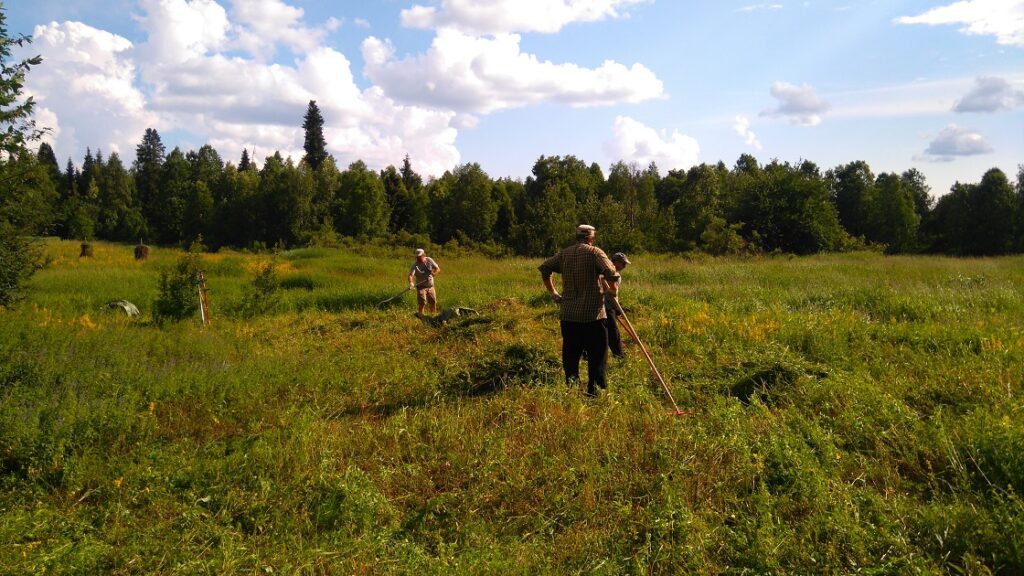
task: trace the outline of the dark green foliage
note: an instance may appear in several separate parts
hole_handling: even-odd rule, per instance
[[[181,255],[172,267],[161,270],[158,285],[158,294],[153,306],[153,319],[159,326],[169,321],[176,322],[195,315],[199,308],[198,275],[200,271],[200,259],[197,251],[191,251]]]
[[[22,236],[8,223],[0,220],[0,309],[8,308],[24,297],[24,284],[35,272],[43,267],[44,262],[40,246],[33,241]]]
[[[124,167],[117,153],[112,153],[103,172],[103,180],[99,190],[97,228],[96,232],[98,236],[107,239],[121,241],[136,240],[145,236],[147,228],[135,190],[135,181]]]
[[[618,248],[632,252],[658,248],[647,234],[651,225],[656,221],[657,203],[655,196],[655,187],[659,177],[657,168],[653,163],[643,171],[635,164],[627,164],[621,161],[612,165],[603,188],[603,198],[611,198],[618,203],[624,230],[621,238],[614,238],[614,243]]]
[[[914,191],[908,188],[904,179],[894,174],[883,173],[879,175],[876,181],[876,201],[872,207],[870,216],[872,232],[870,236],[873,241],[885,244],[887,252],[894,253],[912,252],[917,249],[918,230],[920,219],[916,209]]]
[[[1018,169],[1015,186],[1016,206],[1015,231],[1016,241],[1015,252],[1024,252],[1024,164],[1018,164]]]
[[[433,236],[436,242],[444,243],[455,237],[463,237],[475,242],[486,242],[492,239],[493,228],[497,218],[497,208],[493,196],[493,183],[488,175],[478,165],[474,163],[456,167],[452,173],[450,187],[445,195],[437,201],[439,203],[434,212],[438,217],[436,221]]]
[[[1012,250],[1012,239],[1014,231],[1017,202],[1013,189],[1005,173],[994,167],[985,173],[980,183],[974,188],[969,196],[969,211],[973,234],[966,246],[965,253],[976,255],[993,255],[1006,254]]]
[[[874,198],[874,176],[866,162],[862,161],[856,161],[848,164],[839,166],[828,172],[827,177],[831,196],[837,211],[839,220],[844,229],[852,236],[867,236],[869,229],[869,218],[870,208]]]
[[[700,237],[701,249],[711,255],[729,255],[738,254],[744,251],[747,245],[740,233],[743,227],[742,223],[728,225],[724,219],[716,216],[710,218]]]
[[[155,212],[149,219],[152,231],[159,242],[169,244],[180,244],[187,239],[184,226],[186,204],[194,190],[191,180],[191,166],[180,149],[176,147],[167,156],[160,168],[159,186],[155,196],[152,200],[151,207]]]
[[[52,232],[58,220],[59,195],[49,167],[37,159],[36,155],[26,151],[21,154],[5,159],[0,159],[0,221],[6,221],[16,229],[26,234],[43,235]]]
[[[410,158],[406,155],[399,173],[401,185],[389,176],[385,182],[385,187],[391,207],[390,225],[389,230],[396,232],[403,230],[413,234],[429,233],[429,197],[423,185],[421,176],[412,169]]]
[[[316,183],[313,174],[309,168],[303,165],[295,167],[290,158],[285,161],[278,153],[267,159],[260,173],[259,188],[259,197],[265,212],[261,220],[264,224],[263,238],[276,244],[281,243],[286,246],[294,246],[308,231],[313,229],[313,209],[311,203],[314,196]]]
[[[533,176],[526,179],[524,194],[517,211],[522,215],[513,232],[514,246],[518,253],[537,256],[553,254],[557,250],[573,241],[577,215],[576,197],[568,176],[562,173],[561,160],[557,157],[546,158],[542,156],[534,165]]]
[[[350,236],[381,237],[386,233],[389,219],[389,210],[383,185],[378,174],[369,170],[361,160],[351,164],[346,171],[341,174],[339,192],[335,204],[335,214],[334,223],[340,233]]]
[[[165,158],[165,148],[157,131],[152,128],[148,128],[136,150],[136,157],[132,168],[136,184],[136,190],[143,215],[152,233],[159,235],[162,231],[162,225],[163,219],[160,212],[163,208],[160,188],[161,184],[162,169]]]
[[[701,164],[690,169],[683,180],[678,174],[670,178],[677,184],[669,185],[671,192],[663,191],[664,202],[673,197],[672,209],[675,223],[675,241],[678,248],[690,250],[698,246],[705,229],[715,217],[724,220],[722,206],[727,174],[707,164]]]
[[[13,62],[11,58],[15,48],[26,46],[32,39],[22,35],[15,37],[8,36],[4,6],[0,1],[0,307],[7,307],[19,296],[23,282],[37,269],[38,254],[31,244],[21,239],[19,234],[39,234],[48,232],[56,216],[55,207],[57,196],[52,177],[52,149],[43,148],[44,157],[41,161],[27,149],[27,144],[36,141],[45,133],[45,129],[37,129],[32,115],[35,103],[31,96],[22,99],[25,77],[32,67],[41,64],[43,58],[36,56]]]
[[[824,181],[807,174],[787,163],[773,162],[752,176],[750,187],[743,191],[737,211],[739,221],[745,222],[750,233],[756,232],[765,249],[804,254],[835,250],[842,245],[845,233],[839,223],[835,206],[830,202]]]
[[[21,47],[31,42],[31,38],[25,36],[9,37],[3,5],[0,3],[0,152],[13,155],[23,152],[27,143],[38,140],[45,130],[37,129],[32,116],[35,103],[31,96],[22,101],[20,97],[23,89],[26,75],[32,67],[42,63],[42,59],[39,55],[16,62],[10,62],[14,47]]]
[[[1016,189],[999,169],[990,170],[978,184],[958,184],[934,206],[924,175],[914,169],[875,177],[863,160],[839,166],[824,172],[812,161],[759,163],[752,155],[742,154],[730,171],[723,162],[670,171],[662,178],[654,163],[644,168],[621,161],[611,164],[607,180],[598,164],[588,165],[574,156],[540,156],[525,182],[508,178],[491,179],[475,162],[457,166],[425,184],[406,155],[400,169],[390,166],[377,173],[358,160],[341,173],[324,148],[323,119],[312,100],[303,123],[306,132],[306,154],[299,165],[275,151],[258,170],[245,149],[237,169],[208,145],[186,153],[176,149],[166,156],[157,130],[147,129],[128,173],[115,153],[105,163],[102,152],[87,149],[81,173],[70,159],[60,175],[52,148],[41,145],[39,155],[17,154],[0,163],[0,178],[14,184],[0,190],[0,213],[18,228],[38,234],[56,233],[66,238],[134,241],[140,238],[181,245],[201,234],[215,247],[341,246],[349,239],[388,239],[407,246],[432,243],[498,257],[511,253],[544,257],[573,242],[574,226],[586,222],[598,228],[598,245],[607,251],[654,252],[702,250],[713,255],[766,250],[801,254],[868,248],[896,253],[928,251],[964,255],[999,255],[1024,250],[1024,176],[1018,174]]]
[[[264,261],[256,264],[252,281],[244,287],[242,299],[237,308],[237,314],[243,318],[249,318],[273,312],[279,304],[281,299],[280,289],[282,285],[277,273],[276,264],[272,261]]]
[[[955,184],[952,191],[939,199],[927,223],[928,234],[932,239],[932,251],[964,255],[996,255],[1009,253],[1014,250],[1014,235],[1017,228],[1018,200],[1005,174],[1000,169],[990,169],[979,184]]]
[[[317,105],[315,100],[310,100],[304,117],[302,126],[305,132],[304,141],[304,146],[305,155],[303,159],[315,172],[328,157],[326,150],[326,141],[323,132],[324,120]]]

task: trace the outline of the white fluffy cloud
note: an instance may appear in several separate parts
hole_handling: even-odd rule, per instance
[[[948,5],[929,10],[919,15],[899,17],[895,21],[900,24],[912,24],[943,25],[958,24],[962,25],[961,32],[972,35],[988,35],[995,36],[998,44],[1024,46],[1024,0],[962,0]]]
[[[755,133],[750,130],[750,120],[746,117],[742,115],[736,115],[733,127],[735,132],[743,138],[746,144],[758,150],[762,150],[762,146]]]
[[[35,27],[32,51],[40,53],[46,65],[35,67],[27,77],[26,89],[37,101],[37,125],[51,128],[52,132],[47,139],[61,157],[72,156],[79,159],[87,146],[106,153],[117,152],[123,156],[132,153],[146,127],[160,127],[159,117],[147,108],[144,94],[134,85],[135,67],[131,58],[132,44],[125,38],[76,22],[54,23]]]
[[[774,82],[770,89],[770,94],[779,101],[778,106],[761,112],[760,116],[787,118],[791,123],[806,126],[814,126],[821,123],[821,114],[828,110],[830,106],[827,102],[818,97],[813,87],[806,85],[798,86],[783,82]]]
[[[661,133],[637,120],[623,116],[617,116],[614,125],[614,135],[612,140],[605,143],[606,153],[615,161],[635,162],[643,167],[654,161],[661,170],[686,169],[698,163],[699,145],[696,140],[675,130],[670,134]]]
[[[547,101],[559,102],[575,106],[593,106],[638,102],[663,96],[663,85],[653,72],[640,63],[630,67],[607,60],[597,69],[588,69],[570,63],[556,64],[520,51],[520,36],[513,34],[500,34],[490,38],[467,35],[451,28],[438,31],[430,49],[424,54],[397,60],[391,43],[371,37],[363,42],[363,52],[367,77],[400,101],[470,113],[485,113]]]
[[[622,17],[630,6],[648,0],[442,0],[440,8],[418,5],[401,11],[401,23],[408,27],[429,29],[452,28],[469,34],[482,35],[523,32],[555,33],[572,22],[590,22],[613,18]]]
[[[227,42],[230,25],[227,14],[223,7],[213,0],[139,0],[143,13],[138,19],[140,25],[147,31],[148,37],[145,45],[139,48],[138,58],[149,61],[174,62],[184,62],[222,48]]]
[[[923,155],[917,158],[930,161],[947,162],[952,160],[956,157],[986,154],[993,151],[992,147],[988,144],[980,133],[952,124],[941,131],[931,142]]]
[[[290,6],[279,0],[231,0],[236,34],[235,45],[258,57],[271,55],[279,43],[296,52],[309,52],[321,45],[329,32],[338,28],[339,22],[335,19],[328,20],[323,26],[314,28],[305,26],[301,23],[305,12],[300,8]]]
[[[997,77],[977,77],[973,89],[954,104],[954,112],[995,112],[1003,110],[1012,110],[1024,104],[1024,91],[1015,88],[1005,79]]]
[[[50,137],[58,154],[81,158],[86,146],[119,152],[129,162],[146,127],[158,128],[169,146],[165,132],[173,130],[191,147],[210,142],[225,158],[237,158],[245,147],[261,158],[278,150],[297,159],[302,156],[302,119],[309,101],[316,100],[325,118],[325,134],[329,150],[343,167],[358,158],[375,168],[397,163],[408,153],[416,171],[435,176],[459,163],[460,155],[455,145],[455,113],[399,104],[375,86],[362,91],[355,83],[349,60],[340,52],[316,45],[320,40],[314,29],[301,26],[301,12],[274,0],[261,0],[259,4],[277,19],[276,29],[270,31],[267,16],[252,12],[247,2],[237,1],[234,22],[220,5],[211,0],[141,0],[144,15],[138,19],[147,40],[136,47],[126,39],[73,21],[36,28],[33,49],[43,54],[46,64],[31,71],[26,89],[38,100],[39,123],[54,129]],[[298,54],[293,65],[267,64],[264,59],[280,45]],[[239,48],[256,52],[250,57],[237,56]],[[254,42],[248,33],[267,33]],[[338,24],[331,20],[321,30]]]

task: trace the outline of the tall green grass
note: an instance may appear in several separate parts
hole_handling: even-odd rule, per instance
[[[1024,572],[1024,287],[1024,258],[957,259],[860,254],[742,260],[639,256],[625,274],[622,303],[689,417],[676,419],[635,345],[625,362],[611,361],[609,393],[591,402],[561,382],[557,315],[544,295],[535,261],[439,253],[439,305],[471,307],[479,312],[434,328],[416,319],[412,293],[382,310],[375,304],[403,289],[410,260],[407,249],[301,250],[274,255],[282,296],[275,311],[246,321],[231,314],[265,255],[230,253],[203,256],[214,316],[210,329],[193,320],[158,328],[149,321],[159,272],[179,254],[155,249],[149,261],[134,262],[129,245],[97,244],[93,259],[77,259],[77,244],[50,243],[55,264],[33,277],[29,301],[0,316],[0,570],[12,574],[175,574],[219,573],[708,574],[924,573],[1013,574]],[[130,320],[103,306],[120,298],[137,303],[144,317]]]

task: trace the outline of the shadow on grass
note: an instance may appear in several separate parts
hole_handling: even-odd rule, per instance
[[[498,392],[512,386],[534,386],[551,382],[558,374],[560,362],[557,358],[545,349],[527,344],[515,344],[506,348],[498,358],[476,363],[451,377],[444,385],[446,392],[452,395],[479,396]]]
[[[772,406],[780,404],[802,378],[820,379],[828,376],[827,372],[785,361],[776,361],[768,364],[747,363],[743,366],[748,372],[728,388],[728,395],[737,398],[743,405],[749,405],[756,395],[765,405]]]

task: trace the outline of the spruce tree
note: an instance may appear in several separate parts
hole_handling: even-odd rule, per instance
[[[40,138],[45,131],[36,127],[32,116],[35,103],[31,96],[20,102],[26,74],[32,66],[39,65],[42,61],[41,56],[36,56],[13,63],[9,62],[14,46],[21,47],[31,42],[31,38],[23,35],[14,38],[8,35],[3,5],[0,2],[0,151],[13,155],[24,152],[26,143]]]
[[[152,128],[147,128],[141,142],[136,149],[136,158],[132,167],[136,184],[136,190],[145,220],[154,231],[160,231],[163,227],[155,224],[162,220],[162,211],[164,207],[161,202],[161,181],[163,165],[165,160],[165,148],[157,131]]]
[[[314,170],[318,169],[328,155],[326,151],[326,142],[323,133],[323,127],[324,121],[315,100],[310,100],[306,114],[304,117],[303,127],[305,131],[304,149],[306,153],[303,160]]]
[[[243,151],[238,167],[238,171],[242,172],[250,169],[253,165],[250,159],[247,149],[243,149]]]

